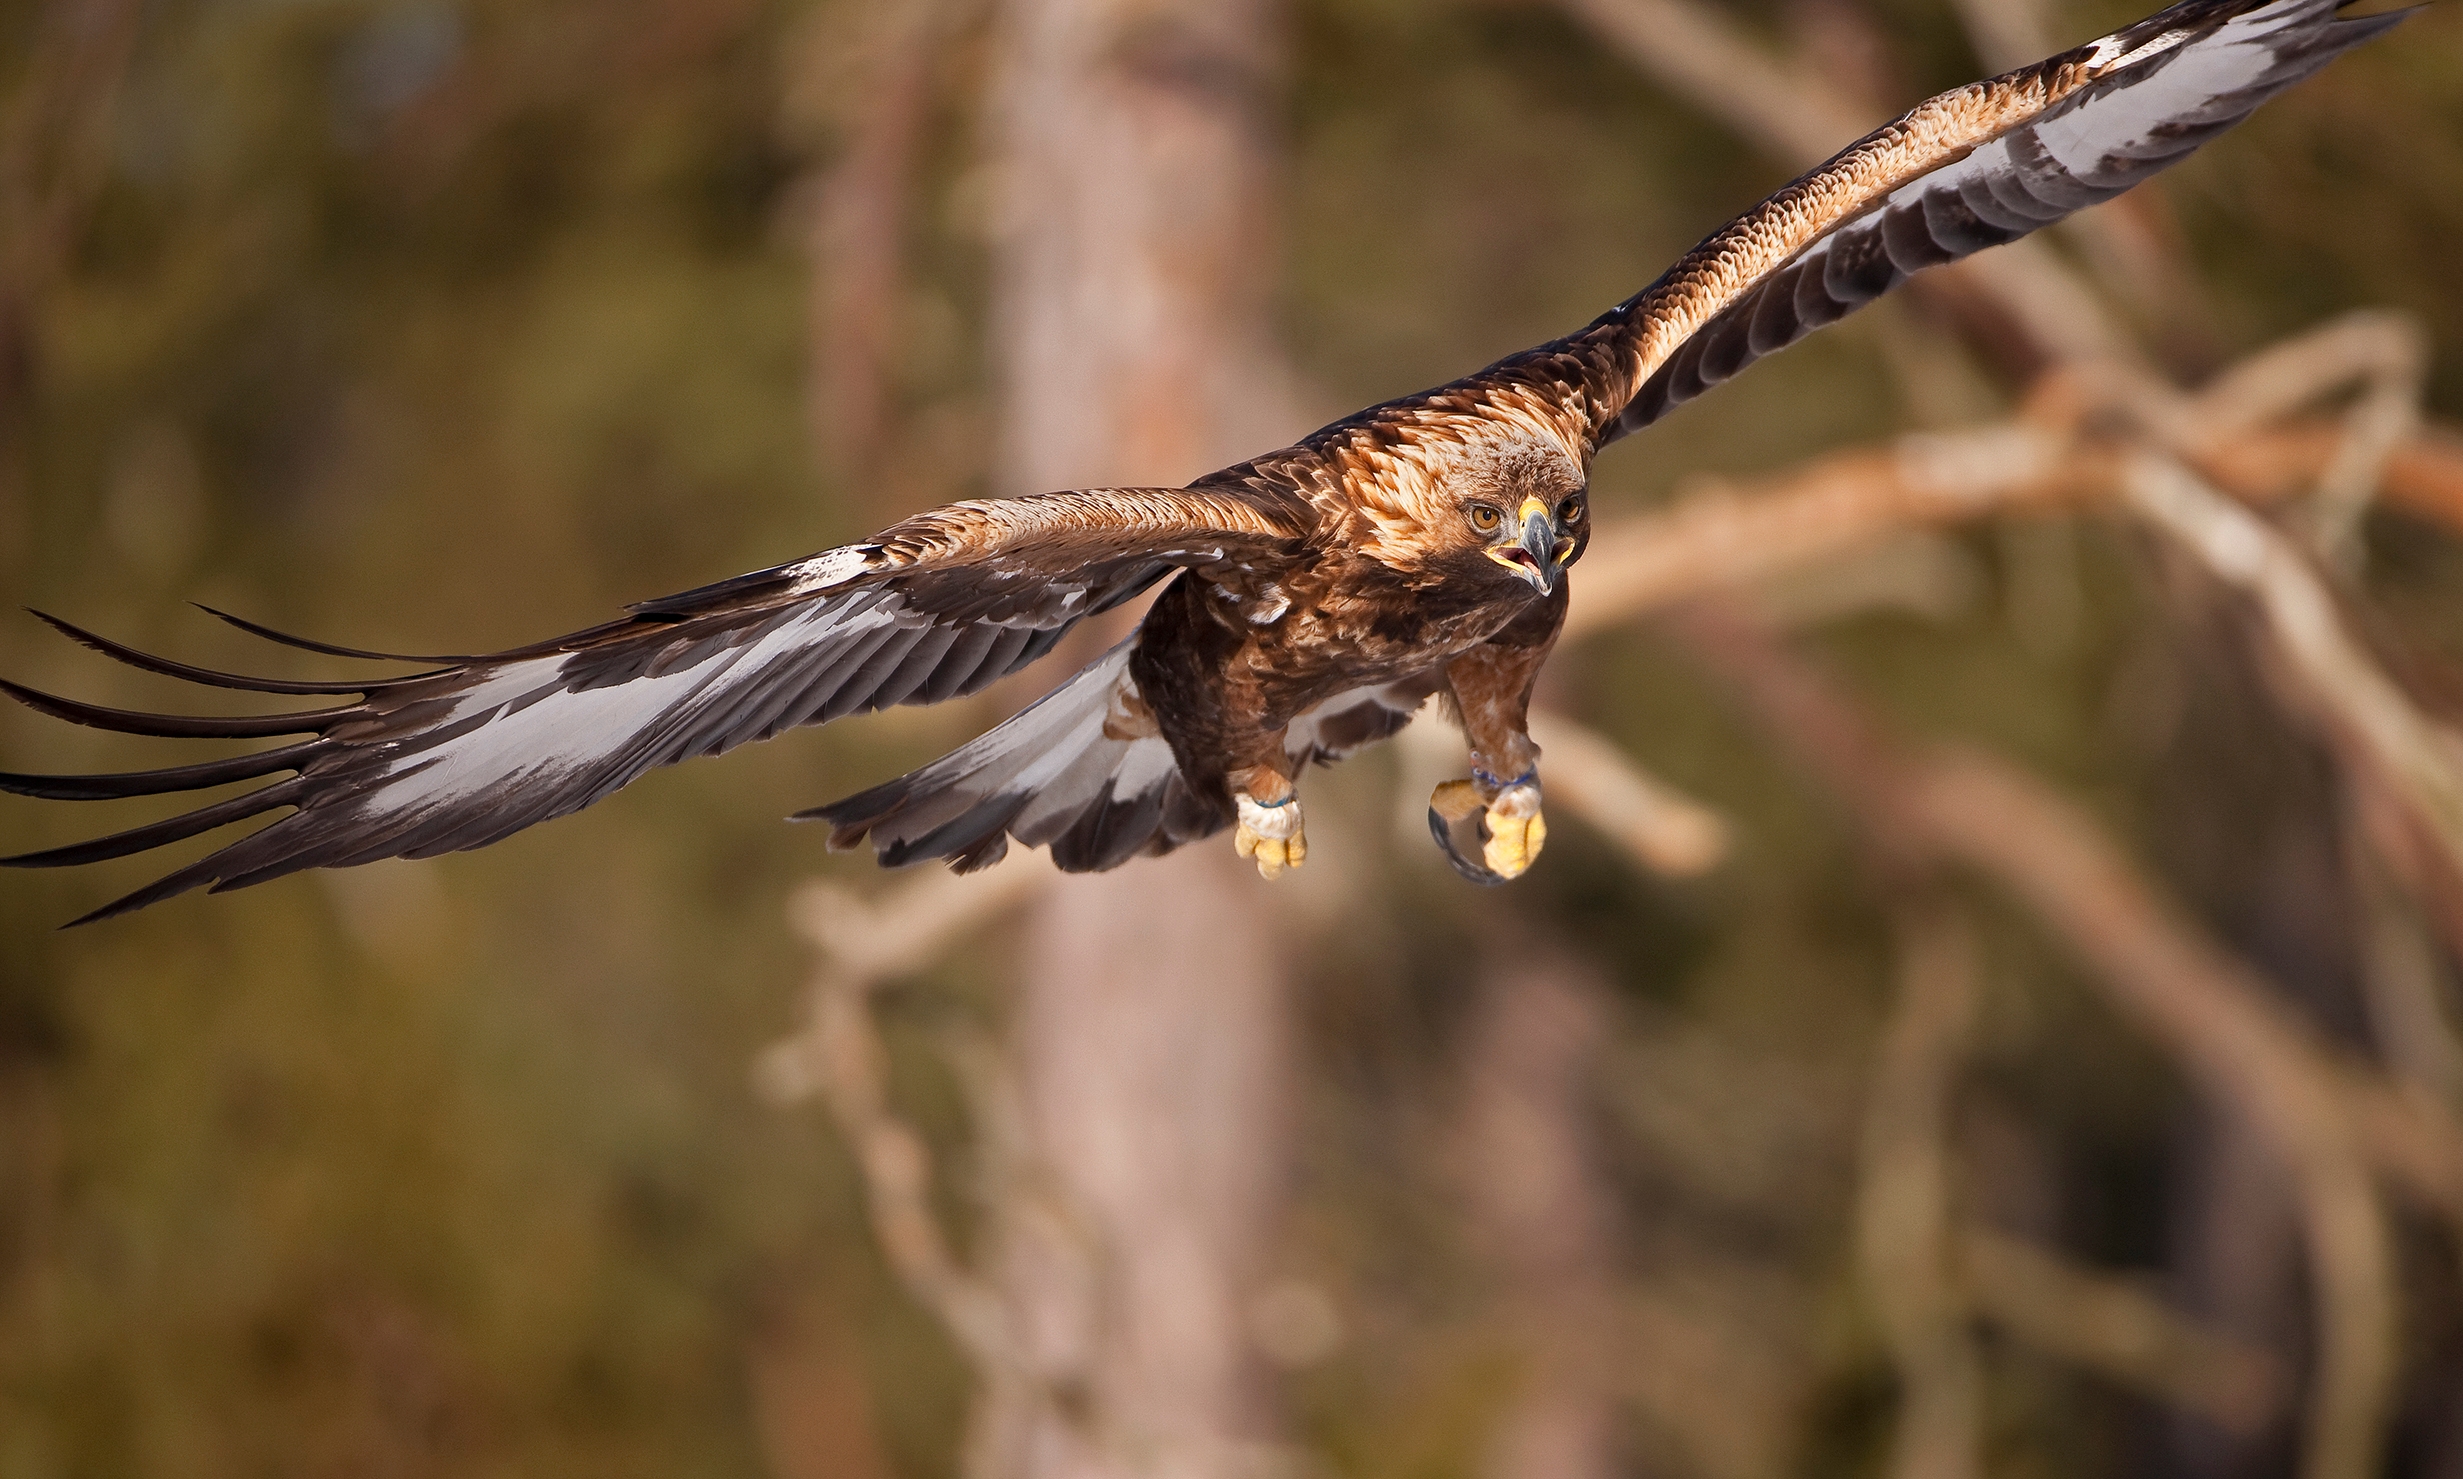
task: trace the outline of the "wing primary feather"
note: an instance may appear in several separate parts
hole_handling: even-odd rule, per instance
[[[974,873],[993,866],[1005,858],[1009,849],[1009,839],[1005,832],[994,832],[963,852],[949,859],[948,866],[952,872],[961,875]]]
[[[828,722],[865,708],[871,691],[878,683],[865,681],[867,667],[882,651],[908,633],[892,625],[862,638],[834,663],[816,684],[828,692],[816,711],[821,722]]]
[[[1144,566],[1120,580],[1088,608],[1087,616],[1100,615],[1139,595],[1162,579],[1176,572],[1176,567],[1167,562],[1157,561]]]
[[[1209,837],[1232,824],[1227,809],[1208,800],[1191,787],[1176,769],[1165,784],[1160,835],[1176,846]]]
[[[1911,274],[1924,268],[1953,261],[1957,254],[1931,233],[1922,208],[1888,207],[1880,216],[1881,238],[1889,260],[1901,274]]]
[[[1745,337],[1748,348],[1756,357],[1791,342],[1800,331],[1796,309],[1797,287],[1802,275],[1800,270],[1792,266],[1781,271],[1759,295],[1761,301],[1748,316]]]
[[[187,838],[292,802],[305,787],[306,777],[293,778],[155,823],[81,843],[0,859],[0,867],[43,868],[72,866],[122,857]]]
[[[182,738],[255,738],[322,731],[326,726],[358,712],[358,705],[288,714],[225,717],[159,715],[110,708],[49,694],[0,678],[0,692],[37,712],[90,728],[157,737]]]
[[[1822,278],[1824,289],[1834,300],[1849,307],[1858,306],[1887,292],[1897,282],[1897,274],[1879,231],[1869,226],[1862,229],[1844,229],[1832,240],[1822,258]]]
[[[703,727],[707,733],[703,744],[694,754],[716,754],[737,744],[770,738],[788,729],[813,722],[823,695],[814,691],[813,675],[828,664],[819,658],[803,658],[777,670],[767,686],[748,690],[726,711],[709,715]]]
[[[1753,357],[1749,342],[1748,326],[1729,319],[1711,326],[1689,343],[1688,348],[1699,345],[1692,372],[1704,386],[1715,385],[1733,377]]]
[[[952,647],[947,657],[932,673],[923,686],[923,703],[938,703],[969,691],[962,686],[972,678],[985,653],[1001,635],[1000,629],[989,626],[975,626],[966,629]]]
[[[278,871],[259,870],[248,875],[236,875],[220,887],[236,888],[306,866],[353,865],[394,857],[424,858],[481,847],[530,826],[576,809],[571,801],[552,792],[543,792],[478,815],[444,808],[379,843],[371,843],[331,858],[320,856],[281,866]]]
[[[986,803],[963,812],[948,822],[913,837],[902,838],[878,852],[882,866],[895,868],[935,858],[949,857],[954,871],[971,871],[968,855],[978,852],[989,839],[998,838],[1005,844],[1008,825],[1032,798],[1023,793],[992,797]],[[982,859],[973,866],[987,866],[992,859]]]
[[[0,773],[0,792],[57,800],[103,800],[203,789],[240,780],[256,779],[280,770],[295,769],[328,741],[318,738],[253,754],[226,759],[141,772],[65,776]]]
[[[942,627],[930,629],[900,662],[899,666],[884,678],[876,696],[876,706],[883,708],[907,702],[928,683],[939,664],[944,660],[959,636],[959,629]]]
[[[979,691],[1020,666],[1025,652],[1038,634],[1025,628],[996,629],[998,635],[973,672],[967,676],[957,691],[963,696]]]
[[[1804,332],[1824,326],[1845,315],[1849,307],[1831,296],[1824,283],[1824,264],[1827,256],[1813,256],[1803,260],[1795,268],[1791,296],[1795,322]]]
[[[1073,825],[1050,846],[1055,865],[1070,872],[1106,871],[1127,861],[1149,843],[1163,818],[1165,783],[1160,778],[1153,784],[1124,798],[1117,794],[1115,782],[1107,781],[1094,801],[1080,814]]]
[[[1054,748],[1062,752],[1075,745],[1078,753],[1057,773],[1045,777],[1028,788],[1033,794],[1029,806],[1014,819],[1009,829],[1017,841],[1032,846],[1053,844],[1086,816],[1087,810],[1112,788],[1125,755],[1120,747],[1100,742],[1100,714],[1093,726],[1075,725]],[[1002,778],[1004,784],[1016,784],[1026,767]]]
[[[863,662],[862,668],[848,678],[840,699],[848,692],[859,692],[861,697],[851,708],[869,713],[893,704],[899,695],[889,693],[887,685],[908,669],[910,660],[918,648],[926,645],[933,632],[929,627],[902,628],[896,637],[885,643]],[[823,710],[824,718],[836,716],[829,710]]]
[[[1988,176],[1962,181],[1958,187],[1959,198],[1979,220],[2013,233],[2013,238],[2039,228],[2045,222],[1996,193],[1995,182]]]
[[[1988,222],[1968,205],[1962,192],[1928,192],[1921,198],[1921,214],[1926,233],[1955,256],[1964,256],[2014,240],[2023,233]]]
[[[238,629],[279,644],[330,656],[365,660],[459,665],[481,660],[475,655],[404,654],[361,649],[327,643],[286,633],[201,603],[190,602],[195,608]]]
[[[191,876],[195,869],[182,869],[63,924],[60,929],[67,930],[106,921],[189,891],[206,881],[203,876]]]
[[[33,610],[35,616],[73,641],[134,668],[209,686],[268,693],[306,695],[369,694],[444,675],[449,669],[360,682],[320,682],[269,679],[223,673],[151,655],[91,632],[47,613]]]
[[[1982,187],[2012,215],[2028,221],[2036,228],[2056,222],[2069,213],[2067,208],[2036,193],[2034,188],[2041,183],[2039,176],[2050,162],[2043,150],[2030,136],[2014,136],[2003,146],[2015,165],[2025,166],[2007,174],[1987,173],[1981,179]]]
[[[738,576],[668,596],[629,604],[624,609],[633,616],[654,620],[681,620],[745,607],[785,597],[794,587],[794,565],[783,565]]]

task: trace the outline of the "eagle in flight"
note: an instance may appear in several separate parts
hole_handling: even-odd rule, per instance
[[[236,676],[151,656],[46,616],[65,635],[132,666],[213,687],[352,700],[257,718],[181,717],[109,709],[0,681],[23,704],[83,726],[174,738],[299,738],[250,754],[134,774],[0,777],[0,790],[69,801],[181,792],[288,775],[157,823],[4,861],[39,868],[118,859],[287,806],[289,814],[76,921],[100,920],[195,888],[234,889],[298,871],[474,848],[591,804],[652,769],[854,713],[965,696],[1047,654],[1076,624],[1161,586],[1134,634],[1026,710],[931,765],[803,816],[828,823],[833,848],[870,843],[888,866],[940,858],[962,871],[991,865],[1013,841],[1046,847],[1063,870],[1101,870],[1233,828],[1236,849],[1270,879],[1306,857],[1299,775],[1402,728],[1431,694],[1445,696],[1467,739],[1470,773],[1432,796],[1431,830],[1461,872],[1488,883],[1522,874],[1544,842],[1538,750],[1525,732],[1526,701],[1567,612],[1567,573],[1588,541],[1587,473],[1601,448],[1922,270],[2010,241],[2131,188],[2401,16],[2337,19],[2338,0],[2191,0],[2045,62],[1940,95],[1876,130],[1706,239],[1651,285],[1581,329],[1448,384],[1349,415],[1293,445],[1178,487],[1101,488],[956,503],[911,517],[861,542],[631,608],[620,620],[488,656],[409,659],[306,641],[237,621],[256,635],[339,658],[429,663],[411,675],[309,683]]]

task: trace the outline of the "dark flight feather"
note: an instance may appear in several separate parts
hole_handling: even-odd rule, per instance
[[[301,870],[473,848],[589,804],[651,769],[888,704],[935,701],[971,693],[1044,655],[1070,628],[1182,567],[1287,550],[1298,532],[1244,508],[1223,525],[1220,502],[1160,489],[1070,493],[1018,542],[1015,512],[958,505],[895,528],[876,541],[638,607],[635,615],[562,638],[411,675],[350,682],[306,682],[226,674],[140,652],[52,616],[42,618],[69,637],[139,669],[206,685],[280,694],[357,693],[360,702],[309,713],[223,719],[130,713],[6,686],[19,702],[77,723],[173,737],[314,736],[252,755],[127,774],[75,776],[0,775],[0,791],[77,801],[176,793],[296,771],[295,776],[139,829],[0,861],[0,867],[59,867],[128,855],[290,805],[292,813],[94,914],[97,919],[199,886],[237,887]],[[264,639],[344,658],[391,661],[397,656],[309,641],[224,617]],[[1100,520],[1115,499],[1149,532],[1130,548]]]
[[[443,665],[465,664],[476,659],[470,654],[451,655],[387,653],[331,644],[282,632],[202,603],[192,602],[196,609],[250,634],[287,646],[320,654],[353,659]]]

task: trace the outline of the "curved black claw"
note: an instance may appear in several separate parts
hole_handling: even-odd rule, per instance
[[[1431,832],[1441,850],[1458,873],[1472,882],[1484,885],[1502,885],[1510,880],[1487,867],[1482,859],[1489,835],[1484,807],[1475,806],[1458,819],[1449,819],[1439,805],[1433,801],[1427,814]]]

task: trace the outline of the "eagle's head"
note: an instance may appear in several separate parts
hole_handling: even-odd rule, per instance
[[[1538,411],[1513,403],[1483,404],[1475,410],[1421,408],[1399,422],[1369,427],[1336,453],[1327,472],[1334,492],[1352,506],[1345,538],[1356,552],[1394,569],[1416,585],[1498,595],[1553,594],[1562,587],[1564,572],[1587,543],[1587,446]]]
[[[1542,595],[1553,595],[1586,543],[1587,485],[1582,468],[1555,445],[1530,441],[1512,443],[1486,458],[1469,459],[1447,483],[1453,505],[1451,528],[1434,531],[1457,559],[1452,562],[1485,579],[1505,578],[1523,582]]]

